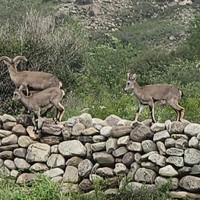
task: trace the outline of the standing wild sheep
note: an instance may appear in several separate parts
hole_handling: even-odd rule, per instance
[[[55,87],[51,87],[39,92],[32,94],[29,96],[25,96],[22,91],[21,91],[18,89],[15,90],[13,96],[12,100],[20,100],[22,103],[28,110],[33,112],[34,113],[35,123],[35,130],[38,129],[38,120],[40,116],[41,109],[50,109],[54,106],[56,107],[57,111],[55,122],[61,121],[63,115],[65,110],[61,102],[65,94],[63,90],[59,88]]]
[[[136,74],[132,73],[128,73],[127,76],[125,91],[132,90],[139,102],[139,105],[136,114],[135,120],[136,122],[142,110],[145,105],[149,106],[150,111],[152,120],[154,124],[156,122],[154,114],[154,109],[155,103],[167,104],[169,105],[176,111],[177,115],[177,121],[179,121],[184,118],[184,113],[185,109],[178,104],[178,101],[181,99],[182,93],[181,91],[172,85],[166,84],[157,84],[151,85],[139,86],[137,82],[136,81]]]
[[[2,61],[7,65],[9,72],[11,80],[13,81],[17,89],[18,88],[22,91],[26,91],[26,94],[29,95],[30,90],[35,91],[40,91],[46,89],[46,88],[55,87],[61,88],[62,86],[62,84],[60,80],[56,77],[50,73],[43,72],[37,71],[19,71],[17,70],[17,66],[21,60],[26,61],[27,61],[26,57],[22,56],[17,56],[13,59],[10,58],[6,56],[1,56],[0,59],[0,61]]]

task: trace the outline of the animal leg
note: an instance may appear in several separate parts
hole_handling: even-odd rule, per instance
[[[174,100],[167,103],[176,111],[177,115],[177,119],[175,120],[180,121],[182,121],[180,120],[184,118],[185,109],[179,105],[177,100]]]
[[[155,106],[153,100],[149,103],[149,108],[152,120],[153,124],[154,123],[156,122],[155,117]]]
[[[57,109],[56,120],[60,122],[63,116],[64,112],[64,110],[65,110],[63,105],[59,102],[58,102],[56,107]]]
[[[140,102],[138,108],[136,112],[135,121],[137,121],[139,116],[143,109],[144,105],[143,106]]]
[[[38,125],[38,121],[40,116],[40,111],[35,111],[34,114],[34,129],[35,131],[39,129]]]
[[[47,108],[47,110],[45,112],[41,114],[41,117],[45,117],[49,111],[53,108],[53,104],[51,107]]]

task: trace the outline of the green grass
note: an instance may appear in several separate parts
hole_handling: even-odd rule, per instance
[[[91,194],[83,194],[85,193],[70,190],[68,193],[62,191],[62,185],[55,182],[52,182],[49,178],[39,175],[37,180],[30,182],[32,183],[16,184],[13,179],[6,177],[2,177],[0,181],[0,200],[76,200],[120,200],[152,200],[163,200],[167,198],[170,199],[169,193],[170,185],[168,184],[158,187],[155,191],[151,192],[148,191],[145,186],[141,188],[142,192],[138,193],[138,195],[133,196],[131,191],[124,189],[119,190],[118,194],[109,196],[104,193],[105,189],[106,181],[96,181],[93,186],[94,190]]]

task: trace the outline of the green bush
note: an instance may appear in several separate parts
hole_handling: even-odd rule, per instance
[[[88,35],[83,27],[74,20],[64,21],[58,25],[53,16],[44,16],[39,12],[32,10],[24,15],[20,23],[16,22],[15,26],[8,24],[2,26],[0,32],[0,55],[6,55],[12,58],[17,55],[23,55],[28,59],[28,63],[21,63],[18,67],[19,71],[24,70],[33,70],[50,72],[57,76],[62,81],[64,90],[67,92],[71,91],[76,85],[76,80],[74,71],[79,71],[81,67],[81,57],[87,48],[88,42]],[[7,101],[7,107],[1,107],[2,112],[12,113],[12,107],[10,101],[14,90],[14,86],[10,79],[8,71],[7,72],[6,67],[1,61],[0,67],[1,71],[0,75],[2,83],[2,87],[0,89],[0,101],[4,102]]]

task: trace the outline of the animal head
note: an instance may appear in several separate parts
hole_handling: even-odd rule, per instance
[[[134,73],[128,72],[127,74],[127,78],[126,85],[124,90],[127,91],[131,89],[134,89],[134,84],[136,80],[136,74]]]
[[[27,61],[26,57],[24,56],[17,56],[13,59],[12,59],[7,56],[1,56],[0,58],[0,62],[1,61],[5,62],[3,63],[6,64],[8,68],[13,68],[16,70],[18,69],[16,68],[20,61],[22,60]]]
[[[17,100],[21,99],[21,94],[19,90],[17,89],[16,89],[13,94],[12,100]]]

